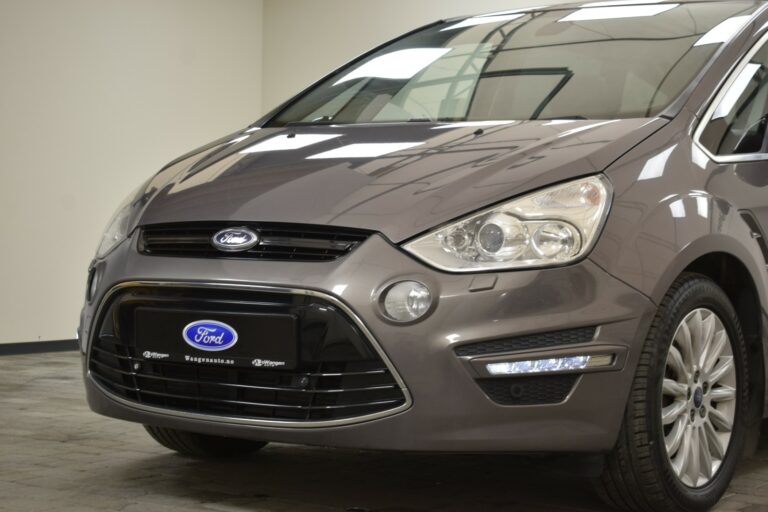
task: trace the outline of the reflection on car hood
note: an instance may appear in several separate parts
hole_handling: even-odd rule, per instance
[[[525,192],[563,180],[599,172],[667,122],[661,119],[627,119],[607,121],[527,121],[494,125],[481,123],[434,124],[428,123],[270,128],[238,133],[183,157],[162,170],[150,184],[154,195],[143,214],[140,224],[199,221],[278,222],[331,225],[368,229],[380,232],[396,243],[465,214]]]

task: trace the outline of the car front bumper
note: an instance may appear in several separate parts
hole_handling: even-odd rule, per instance
[[[126,241],[95,268],[99,279],[94,299],[83,308],[80,331],[84,363],[99,305],[113,288],[131,282],[182,284],[194,287],[262,287],[314,291],[341,302],[367,330],[405,386],[408,399],[406,406],[390,413],[337,424],[289,425],[211,415],[207,416],[147,407],[119,399],[97,384],[83,364],[88,401],[92,409],[100,414],[125,420],[216,435],[280,442],[355,448],[432,451],[589,452],[609,450],[616,441],[641,345],[656,308],[646,297],[587,260],[564,268],[469,275],[447,274],[430,269],[399,250],[382,237],[375,234],[350,254],[334,262],[314,263],[156,257],[138,254],[135,240]],[[553,404],[499,405],[478,384],[477,379],[491,379],[484,369],[487,362],[605,353],[615,355],[613,366],[581,374],[563,402]],[[390,284],[405,279],[418,280],[429,287],[436,302],[428,316],[410,325],[395,325],[380,313],[377,293]],[[482,341],[500,340],[590,327],[597,328],[591,341],[459,357],[456,348]]]

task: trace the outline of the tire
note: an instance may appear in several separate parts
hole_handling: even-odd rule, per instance
[[[606,456],[602,473],[596,482],[597,493],[613,508],[638,512],[698,512],[711,509],[726,491],[742,453],[745,431],[745,412],[749,397],[745,340],[734,308],[721,288],[707,277],[695,274],[685,274],[678,278],[664,298],[653,321],[640,356],[617,444]],[[698,339],[712,339],[714,347],[708,353],[727,354],[728,345],[733,355],[717,355],[710,372],[710,358],[691,357],[685,361],[705,361],[696,382],[696,370],[675,356],[682,354],[685,340],[696,340],[696,334],[714,332],[713,339],[704,334]],[[683,451],[685,446],[700,446],[696,460],[706,460],[705,450],[709,450],[712,464],[694,462],[691,449]],[[681,388],[677,368],[686,368],[688,386]],[[727,424],[719,418],[733,415],[730,437],[727,441],[718,441],[728,437]],[[676,419],[674,423],[662,426],[662,417]],[[722,342],[723,328],[729,339]],[[711,475],[701,474],[709,466]],[[686,331],[689,325],[702,327]],[[713,321],[707,312],[717,315]],[[736,384],[729,387],[724,382]]]
[[[250,454],[263,448],[267,443],[240,439],[212,436],[168,428],[144,425],[144,427],[151,437],[161,445],[182,455],[197,458],[221,458],[243,456]]]

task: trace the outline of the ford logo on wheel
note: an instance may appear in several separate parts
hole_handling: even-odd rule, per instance
[[[212,242],[213,246],[222,251],[229,252],[239,252],[248,250],[258,244],[260,240],[258,234],[249,228],[243,227],[236,227],[234,228],[226,228],[216,233],[212,238]]]
[[[207,351],[221,351],[226,350],[234,346],[238,339],[238,335],[234,328],[222,322],[210,320],[203,320],[189,323],[183,330],[183,337],[187,344],[197,349]]]

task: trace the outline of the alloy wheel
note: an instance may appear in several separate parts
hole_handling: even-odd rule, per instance
[[[678,326],[667,355],[665,373],[662,387],[661,420],[666,450],[672,469],[682,483],[688,487],[699,488],[708,484],[717,473],[726,455],[730,443],[736,410],[737,382],[735,364],[731,341],[722,321],[712,310],[701,308],[690,312]]]

